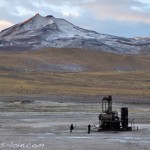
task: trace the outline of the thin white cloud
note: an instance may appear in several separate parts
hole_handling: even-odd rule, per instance
[[[104,20],[108,20],[108,19],[120,21],[142,22],[150,22],[150,0],[54,0],[43,0],[45,1],[38,0],[32,0],[21,1],[15,0],[7,2],[3,0],[1,0],[0,6],[3,5],[7,5],[7,10],[11,11],[9,13],[15,16],[28,16],[38,12],[42,14],[45,14],[45,12],[49,12],[58,13],[62,15],[63,16],[68,17],[72,16],[73,17],[77,17],[81,16],[85,9],[89,11],[94,15],[92,16],[98,19]]]
[[[140,2],[142,3],[149,4],[150,4],[150,1],[148,0],[135,0]]]
[[[16,16],[20,16],[29,15],[33,15],[34,13],[34,12],[28,9],[23,7],[24,6],[16,6],[16,11],[11,13],[14,14]]]
[[[61,13],[63,14],[63,16],[67,17],[71,17],[71,16],[75,17],[79,17],[80,15],[80,13],[76,12],[72,13],[65,11]]]
[[[113,20],[122,21],[139,22],[143,22],[150,23],[150,8],[149,11],[147,11],[144,9],[148,6],[144,3],[139,2],[141,1],[131,0],[114,0],[116,1],[110,0],[105,1],[103,0],[95,0],[95,1],[88,3],[85,4],[85,7],[92,11],[93,13],[98,19],[103,20]]]
[[[61,7],[59,9],[59,13],[60,13],[67,17],[72,17],[70,16],[75,17],[79,17],[80,16],[82,12],[79,7],[75,7],[73,8],[66,6]],[[57,7],[55,8],[56,10],[57,12]],[[54,9],[54,11],[55,11],[55,10]]]
[[[58,6],[54,5],[51,5],[47,4],[44,2],[40,4],[44,7],[47,8],[48,8],[48,9],[61,14],[66,17],[79,17],[82,13],[82,11],[80,7],[78,6],[74,6],[73,8],[70,4],[66,5],[67,4],[61,5],[56,5]]]
[[[56,17],[63,18],[64,18],[76,25],[81,26],[85,26],[90,27],[90,29],[98,31],[108,31],[108,28],[111,29],[111,24],[108,25],[107,22],[115,22],[114,24],[117,28],[117,24],[124,24],[124,27],[127,24],[135,25],[136,24],[137,31],[143,32],[145,35],[145,30],[149,29],[148,26],[150,23],[150,0],[6,0],[0,0],[0,20],[6,20],[15,24],[27,19],[33,16],[34,14],[39,13],[44,16],[48,15],[52,15]],[[122,31],[118,29],[116,29],[116,33],[118,31],[119,34],[125,34],[126,31]],[[146,29],[142,28],[141,29],[142,25],[144,28],[146,25]],[[139,23],[140,24],[140,30],[139,27]],[[107,24],[105,27],[105,23]],[[107,28],[106,30],[103,28]],[[115,31],[114,29],[111,30]]]
[[[3,0],[0,2],[0,7],[4,7],[4,6],[8,5],[8,2],[7,2]]]

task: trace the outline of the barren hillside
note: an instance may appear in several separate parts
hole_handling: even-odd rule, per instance
[[[45,49],[41,50],[34,51],[18,52],[0,52],[0,68],[1,70],[22,71],[38,71],[43,72],[41,71],[50,72],[72,72],[91,71],[135,71],[133,70],[149,71],[150,69],[149,65],[150,63],[150,56],[144,55],[126,55],[116,54],[104,52],[95,51],[79,49]]]

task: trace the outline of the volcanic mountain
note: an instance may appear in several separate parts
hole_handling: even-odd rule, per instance
[[[56,18],[50,15],[44,17],[39,14],[36,14],[36,15],[29,19],[21,23],[15,25],[0,32],[0,50],[28,50],[46,48],[77,48],[93,50],[97,50],[115,53],[124,54],[150,54],[150,38],[128,38],[120,37],[109,35],[101,34],[94,31],[88,30],[78,27],[63,19]]]

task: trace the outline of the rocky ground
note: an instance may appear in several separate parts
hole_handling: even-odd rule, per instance
[[[146,102],[141,103],[137,103],[132,99],[127,101],[119,98],[115,97],[113,105],[113,109],[119,112],[121,107],[128,107],[129,111],[129,118],[135,119],[134,131],[130,132],[94,132],[97,130],[94,126],[98,127],[98,115],[101,111],[101,97],[90,98],[84,97],[74,97],[62,96],[61,98],[56,96],[46,97],[11,97],[1,96],[0,115],[0,149],[5,150],[37,149],[52,150],[110,150],[148,150],[150,146],[149,142],[150,140],[150,108],[149,100],[145,100]],[[93,132],[90,134],[87,133],[87,129],[88,123],[92,125]],[[71,134],[69,128],[71,123],[74,123],[75,129]]]

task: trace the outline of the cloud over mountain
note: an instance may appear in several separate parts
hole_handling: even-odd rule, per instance
[[[56,1],[50,0],[43,0],[45,1],[37,0],[32,0],[20,1],[16,0],[10,1],[0,0],[0,21],[8,21],[14,24],[26,19],[38,12],[43,15],[51,14],[60,18],[64,17],[66,19],[80,26],[83,26],[97,31],[98,32],[105,32],[108,34],[112,34],[122,36],[150,36],[150,35],[147,31],[147,27],[149,30],[150,22],[150,4],[149,0],[54,0]],[[123,29],[123,31],[119,30],[118,26]],[[113,25],[113,29],[112,27],[111,23]]]

